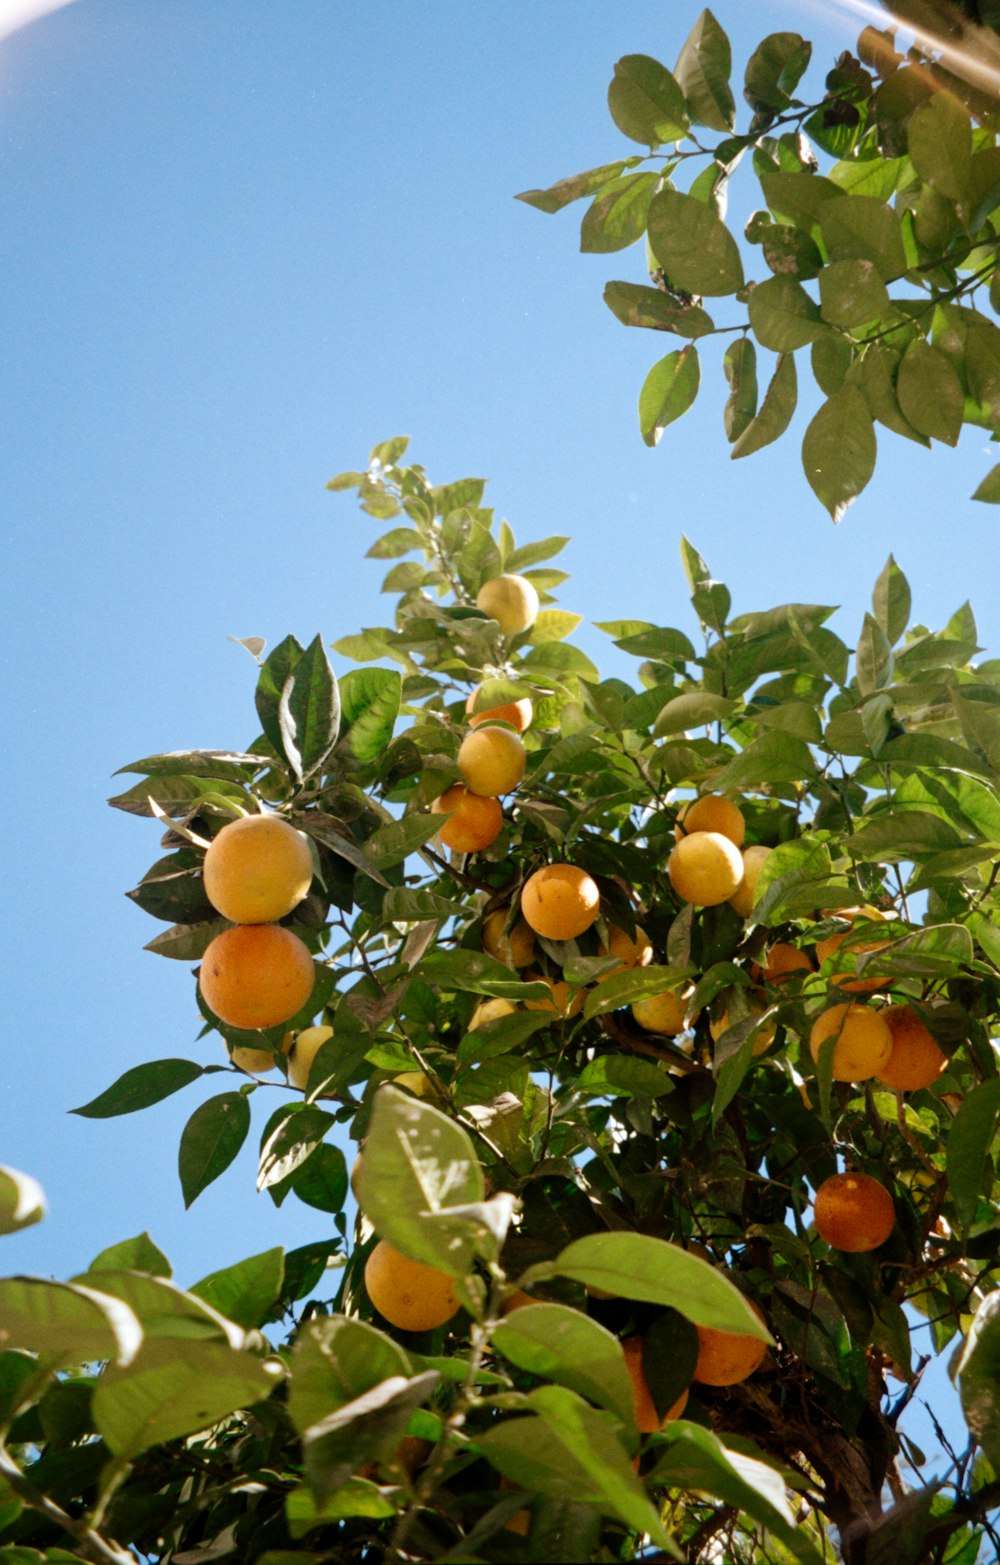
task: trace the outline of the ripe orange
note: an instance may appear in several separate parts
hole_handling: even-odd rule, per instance
[[[823,1045],[830,1038],[836,1038],[832,1066],[832,1080],[844,1082],[860,1082],[875,1076],[886,1064],[892,1051],[892,1034],[882,1014],[863,1003],[844,1002],[828,1008],[821,1012],[812,1025],[809,1042],[813,1060],[818,1063]]]
[[[761,869],[772,850],[764,845],[753,845],[742,850],[742,869],[740,882],[732,896],[728,898],[729,905],[743,918],[750,917],[756,897],[757,886]]]
[[[693,990],[691,985],[675,987],[662,993],[642,998],[631,1005],[632,1014],[635,1020],[644,1030],[666,1036],[676,1036],[692,1023],[695,1017],[687,1017],[687,1009]]]
[[[746,830],[745,819],[740,809],[730,800],[721,795],[707,794],[681,806],[676,818],[675,837],[679,840],[681,836],[700,831],[716,832],[726,837],[738,847],[742,846]]]
[[[592,926],[598,916],[600,899],[598,885],[586,871],[567,863],[555,863],[543,867],[532,874],[522,888],[520,904],[523,917],[534,932],[544,938],[559,941],[574,939]]]
[[[484,582],[477,595],[476,606],[490,618],[496,620],[505,636],[514,636],[528,629],[534,624],[539,608],[538,594],[531,582],[522,576],[514,574],[503,574]]]
[[[815,946],[817,961],[820,965],[843,946],[844,952],[840,965],[847,968],[853,968],[855,958],[862,953],[875,950],[890,944],[889,940],[862,939],[854,932],[853,927],[846,919],[859,916],[872,922],[884,921],[882,912],[866,904],[862,907],[844,910],[845,928],[817,942]],[[888,976],[850,977],[846,971],[842,977],[839,973],[832,976],[832,981],[839,989],[849,993],[872,993],[891,987],[892,979]]]
[[[780,984],[789,978],[800,978],[813,970],[813,965],[808,953],[787,942],[777,942],[767,948],[763,964],[759,969],[759,976],[767,983],[774,985]]]
[[[757,1338],[740,1333],[730,1333],[697,1324],[699,1351],[693,1375],[694,1380],[711,1386],[724,1387],[742,1382],[759,1368],[767,1352],[767,1344]],[[748,1300],[755,1313],[764,1321],[763,1313],[752,1300]]]
[[[640,1432],[645,1434],[657,1431],[682,1415],[688,1399],[688,1388],[684,1389],[664,1416],[660,1417],[655,1406],[642,1365],[643,1339],[640,1335],[623,1339],[621,1345],[633,1391],[636,1424]]]
[[[305,1028],[297,1036],[289,1054],[288,1067],[288,1081],[300,1091],[305,1091],[313,1062],[320,1049],[333,1035],[333,1028],[327,1024]]]
[[[506,1298],[501,1306],[501,1315],[505,1316],[519,1309],[539,1302],[524,1290],[517,1290]]]
[[[199,976],[200,991],[208,1007],[224,1023],[243,1030],[269,1028],[284,1023],[304,1007],[312,991],[315,977],[312,957],[303,942],[292,931],[271,923],[260,925],[242,924],[223,931],[212,940],[202,958]]]
[[[892,1038],[892,1049],[888,1060],[875,1074],[882,1084],[899,1091],[913,1091],[928,1087],[938,1078],[948,1065],[948,1057],[938,1046],[932,1035],[910,1006],[901,1004],[887,1007],[880,1013],[889,1027]]]
[[[533,959],[536,950],[534,934],[523,918],[517,919],[507,930],[508,912],[506,908],[498,908],[487,915],[483,922],[482,937],[483,949],[491,956],[517,969],[527,966]]]
[[[585,1001],[585,990],[581,988],[571,995],[569,984],[563,980],[554,980],[544,975],[532,972],[524,975],[524,982],[541,982],[547,984],[552,998],[545,1000],[524,1000],[525,1009],[552,1013],[567,1019],[577,1016],[583,1008]]]
[[[669,856],[667,870],[672,887],[681,899],[696,906],[716,906],[729,900],[737,890],[743,876],[743,861],[739,849],[728,837],[713,831],[697,831],[684,836],[676,843]]]
[[[221,915],[236,924],[268,924],[282,919],[307,895],[313,876],[313,862],[307,838],[278,815],[260,814],[240,818],[225,825],[213,840],[206,853],[203,868],[204,889],[209,900]]]
[[[530,698],[524,698],[498,706],[485,709],[475,712],[473,708],[480,687],[477,686],[469,695],[466,704],[466,713],[470,726],[475,727],[484,722],[502,722],[510,724],[521,734],[530,726],[533,716],[533,704]]]
[[[495,798],[481,797],[457,782],[447,789],[431,805],[432,812],[450,814],[450,818],[443,823],[437,835],[443,846],[458,852],[477,852],[490,845],[500,833],[503,823],[502,809]]]
[[[885,1187],[872,1177],[861,1173],[844,1173],[829,1177],[817,1189],[814,1207],[815,1226],[821,1238],[835,1248],[852,1253],[863,1253],[877,1248],[885,1242],[895,1225],[895,1210],[891,1195]]]
[[[512,791],[522,779],[526,763],[526,751],[520,737],[507,728],[487,725],[475,729],[465,737],[459,749],[458,764],[464,784],[475,794],[485,797],[495,797]]]
[[[370,1253],[364,1269],[365,1286],[372,1304],[389,1323],[402,1331],[427,1331],[444,1324],[458,1309],[459,1303],[451,1276],[433,1267],[406,1257],[384,1240],[380,1240]]]
[[[607,943],[600,942],[597,953],[601,956],[614,956],[619,958],[619,965],[602,975],[601,981],[634,968],[648,966],[652,960],[654,952],[652,944],[643,930],[637,927],[634,940],[618,927],[609,926]]]
[[[732,1016],[728,1005],[722,1007],[709,1022],[709,1031],[713,1042],[718,1042],[731,1025],[744,1018],[760,1016],[767,1008],[767,1000],[759,991],[755,991],[746,997],[746,1008],[743,1015]],[[777,1018],[772,1016],[761,1027],[754,1038],[752,1053],[755,1057],[766,1052],[774,1040],[777,1030]]]

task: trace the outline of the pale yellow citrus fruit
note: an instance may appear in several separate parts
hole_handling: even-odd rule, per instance
[[[618,927],[610,925],[606,944],[603,940],[598,947],[598,952],[601,957],[613,956],[619,958],[619,965],[602,975],[600,981],[635,968],[648,966],[652,961],[654,952],[652,944],[643,930],[637,927],[634,939]]]
[[[458,764],[465,785],[472,793],[485,797],[496,797],[514,790],[523,777],[526,763],[525,747],[519,736],[507,728],[485,725],[475,729],[465,737],[459,749]]]
[[[406,1257],[384,1240],[380,1240],[371,1251],[364,1269],[365,1288],[375,1309],[392,1325],[401,1330],[417,1332],[431,1330],[447,1322],[457,1311],[459,1302],[451,1276],[433,1267]]]
[[[723,1387],[737,1384],[746,1379],[759,1368],[767,1352],[767,1344],[758,1338],[740,1333],[731,1333],[696,1324],[699,1343],[699,1351],[693,1375],[694,1380],[710,1386]],[[764,1321],[763,1314],[753,1301],[748,1300],[757,1315]]]
[[[743,844],[746,828],[745,819],[740,809],[729,799],[721,795],[707,794],[681,806],[678,812],[675,833],[676,838],[699,831],[716,832],[726,837],[739,847]]]
[[[496,798],[482,797],[472,792],[462,784],[456,782],[431,804],[432,813],[448,814],[449,818],[442,825],[437,834],[442,845],[457,852],[477,852],[490,845],[500,833],[503,825],[502,810]]]
[[[235,1046],[228,1051],[231,1063],[248,1074],[258,1075],[267,1073],[276,1067],[276,1059],[273,1051],[257,1049],[247,1046]]]
[[[304,1029],[298,1035],[289,1054],[288,1071],[288,1078],[291,1084],[299,1090],[306,1091],[310,1070],[314,1060],[321,1047],[333,1036],[333,1028],[328,1025],[319,1025]]]
[[[680,1417],[686,1405],[689,1393],[686,1387],[662,1418],[658,1413],[643,1368],[643,1337],[633,1336],[623,1340],[621,1344],[633,1392],[636,1425],[641,1433],[653,1433]]]
[[[667,865],[668,876],[675,893],[684,901],[696,906],[717,906],[731,899],[740,884],[744,871],[744,863],[739,850],[729,838],[713,831],[696,831],[682,837],[671,851]]]
[[[401,1073],[392,1079],[392,1084],[397,1087],[403,1088],[418,1097],[424,1097],[432,1095],[434,1090],[431,1081],[423,1071],[416,1070]]]
[[[533,704],[530,698],[522,698],[515,701],[477,711],[472,710],[480,688],[478,686],[469,695],[466,704],[466,713],[470,726],[475,727],[484,722],[501,722],[510,724],[520,733],[525,732],[532,722],[533,714]]]
[[[564,980],[555,980],[537,973],[528,973],[524,975],[524,982],[540,982],[546,984],[550,991],[551,998],[546,1000],[524,1000],[525,1009],[552,1013],[565,1018],[573,1018],[579,1014],[585,1002],[585,990],[581,988],[571,995],[570,986]]]
[[[695,1019],[686,1015],[693,989],[691,985],[675,987],[662,993],[641,998],[631,1005],[631,1012],[637,1023],[646,1031],[666,1036],[675,1036],[684,1031]]]
[[[484,583],[477,594],[476,605],[483,613],[497,622],[505,636],[515,636],[527,630],[534,624],[539,608],[538,594],[531,582],[522,576],[514,574],[503,574]]]
[[[887,1007],[880,1014],[889,1027],[892,1038],[892,1049],[887,1061],[876,1073],[877,1079],[884,1085],[899,1091],[912,1091],[930,1087],[948,1066],[948,1058],[937,1044],[933,1036],[910,1006],[901,1004]]]
[[[276,924],[243,924],[223,931],[212,940],[203,956],[198,980],[202,995],[210,1010],[226,1024],[244,1030],[270,1028],[284,1023],[304,1007],[312,992],[315,974],[313,960],[306,946],[293,932]]]
[[[243,817],[224,826],[210,844],[203,865],[204,890],[210,902],[222,916],[237,924],[269,924],[287,916],[308,893],[313,876],[313,863],[308,839],[277,814],[260,814]]]
[[[483,949],[491,956],[517,969],[527,966],[534,958],[536,947],[534,934],[523,918],[515,920],[507,930],[508,912],[503,908],[498,908],[487,915],[483,922],[482,939]]]
[[[731,907],[743,918],[749,917],[756,899],[757,885],[761,869],[772,850],[764,845],[752,845],[742,850],[742,865],[740,881],[734,893],[727,899]]]
[[[544,938],[559,941],[574,939],[591,927],[599,913],[600,896],[597,884],[586,871],[567,863],[555,863],[543,867],[532,874],[522,889],[520,903],[522,915],[533,931]]]
[[[468,1031],[474,1031],[486,1024],[517,1012],[517,1006],[511,1001],[501,998],[492,998],[480,1002],[474,1010],[468,1026]]]
[[[864,1253],[877,1248],[888,1238],[895,1224],[895,1210],[891,1195],[877,1180],[864,1174],[850,1172],[832,1176],[824,1181],[817,1191],[814,1206],[815,1225],[820,1237],[835,1248],[852,1253]]]
[[[810,1050],[814,1061],[818,1063],[824,1043],[835,1037],[832,1066],[832,1079],[844,1082],[861,1082],[877,1074],[888,1062],[892,1049],[892,1034],[882,1014],[865,1004],[844,1002],[825,1009],[815,1020],[810,1031]]]

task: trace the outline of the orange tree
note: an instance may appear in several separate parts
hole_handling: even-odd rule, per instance
[[[245,753],[171,752],[126,767],[140,779],[112,803],[164,824],[163,854],[129,895],[167,927],[150,948],[199,969],[202,1057],[141,1061],[77,1113],[97,1119],[134,1111],[199,1082],[209,1090],[182,1132],[178,1170],[187,1203],[226,1169],[257,1120],[260,1190],[317,1210],[317,1241],[287,1254],[270,1249],[181,1290],[146,1237],[115,1246],[69,1283],[19,1277],[0,1282],[0,1560],[549,1560],[633,1558],[820,1561],[836,1541],[846,1560],[974,1560],[1000,1493],[995,1142],[1000,1092],[994,1036],[1000,1024],[1000,668],[979,655],[968,607],[939,632],[909,625],[910,590],[890,558],[851,648],[830,626],[831,608],[800,603],[740,614],[690,543],[682,546],[694,613],[687,630],[628,620],[602,624],[628,677],[605,678],[572,639],[578,616],[551,604],[560,537],[521,545],[485,504],[481,480],[432,486],[398,439],[376,447],[367,470],[337,477],[383,530],[368,552],[388,561],[396,620],[335,643],[358,667],[335,679],[322,644],[286,640],[261,661],[255,699],[262,730]],[[904,1418],[924,1368],[910,1331],[923,1320],[938,1350],[949,1344],[971,1441],[925,1486]],[[440,845],[482,760],[467,736],[494,734],[505,767],[494,832],[467,852]],[[9,1170],[0,1187],[8,1229],[40,1215],[38,1188]],[[225,1008],[269,1004],[273,1026],[242,1031],[209,1008],[206,992]],[[476,603],[505,601],[504,576],[529,623],[507,634]],[[357,1144],[354,1239],[348,1243],[347,1137]]]

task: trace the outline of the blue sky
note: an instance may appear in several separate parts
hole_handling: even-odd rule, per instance
[[[631,150],[606,113],[606,85],[621,54],[645,51],[672,65],[698,6],[647,9],[583,0],[560,4],[302,0],[278,7],[260,0],[80,0],[0,42],[0,199],[6,246],[0,316],[4,654],[9,824],[4,885],[7,1065],[2,1086],[3,1160],[35,1174],[50,1194],[48,1222],[8,1242],[7,1267],[68,1276],[105,1245],[147,1227],[185,1281],[277,1242],[291,1246],[325,1236],[321,1215],[254,1196],[252,1150],[185,1215],[176,1172],[176,1142],[201,1088],[133,1118],[94,1123],[66,1116],[139,1059],[181,1055],[205,1060],[188,970],[140,950],[158,927],[122,897],[158,854],[158,829],[105,808],[116,766],[162,749],[245,745],[254,735],[254,666],[228,635],[335,639],[386,617],[378,563],[364,560],[371,525],[323,484],[334,471],[361,464],[374,441],[404,431],[435,482],[471,474],[491,477],[491,499],[522,538],[571,533],[562,602],[591,620],[632,616],[692,628],[677,543],[686,531],[745,610],[796,599],[843,604],[837,628],[851,642],[890,549],[911,579],[916,619],[935,626],[971,597],[985,647],[1000,650],[997,515],[966,498],[994,458],[981,431],[929,454],[885,435],[877,479],[836,530],[806,488],[794,439],[733,465],[721,434],[722,364],[708,354],[700,404],[650,452],[640,442],[634,404],[647,369],[670,345],[618,326],[599,297],[608,277],[642,280],[642,255],[579,256],[576,209],[546,218],[511,197]],[[717,0],[739,67],[763,32],[794,27],[814,39],[824,72],[859,24],[834,5]],[[734,215],[754,206],[750,184],[734,194]]]

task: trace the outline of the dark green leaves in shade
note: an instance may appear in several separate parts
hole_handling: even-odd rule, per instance
[[[204,1067],[180,1058],[147,1062],[129,1069],[110,1087],[89,1103],[70,1112],[86,1118],[108,1118],[141,1110],[171,1095],[204,1074]]]

